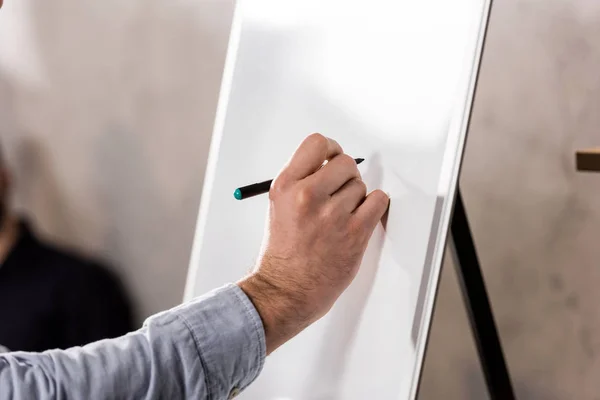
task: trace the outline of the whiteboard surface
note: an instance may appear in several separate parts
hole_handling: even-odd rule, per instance
[[[349,155],[366,158],[360,169],[369,189],[383,188],[392,197],[388,220],[376,229],[356,280],[327,316],[270,356],[260,377],[240,398],[262,400],[322,400],[413,399],[422,363],[460,161],[489,6],[489,0],[241,0],[237,6],[186,291],[186,300],[244,276],[256,262],[266,219],[267,195],[239,202],[233,196],[234,188],[274,177],[304,137],[316,131],[336,139]]]

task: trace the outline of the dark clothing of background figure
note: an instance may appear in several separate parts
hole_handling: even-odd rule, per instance
[[[133,330],[132,318],[130,305],[118,280],[105,268],[93,262],[46,244],[35,236],[24,222],[22,223],[19,240],[0,268],[0,344],[12,351],[31,351],[38,352],[56,348],[63,349],[87,344],[101,339],[118,337]]]

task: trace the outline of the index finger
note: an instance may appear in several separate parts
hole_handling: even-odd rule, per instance
[[[341,146],[334,140],[317,133],[307,137],[299,146],[282,172],[288,179],[297,180],[301,180],[313,174],[322,166],[324,162],[331,159],[337,155],[343,153]]]

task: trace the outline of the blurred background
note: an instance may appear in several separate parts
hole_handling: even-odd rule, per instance
[[[8,0],[0,16],[0,137],[2,152],[13,174],[13,206],[28,217],[41,238],[102,261],[121,279],[132,301],[135,321],[179,303],[182,298],[233,8],[232,0],[103,0]],[[596,0],[502,0],[494,5],[463,174],[462,188],[512,376],[519,399],[599,399],[597,380],[600,370],[600,317],[598,313],[600,274],[600,176],[577,174],[574,167],[574,149],[600,145],[600,3]],[[485,387],[452,264],[445,264],[423,382],[421,399],[486,399]]]
[[[182,301],[184,288],[229,32],[233,3],[219,0],[199,1],[118,0],[98,1],[62,0],[9,0],[0,14],[0,133],[5,156],[14,174],[14,206],[34,218],[37,231],[51,240],[106,259],[123,279],[132,296],[137,321]]]

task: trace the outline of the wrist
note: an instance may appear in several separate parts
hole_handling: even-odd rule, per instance
[[[302,331],[311,323],[311,319],[302,311],[308,308],[304,306],[305,302],[299,295],[280,286],[274,280],[264,276],[260,273],[255,273],[238,282],[238,285],[244,292],[252,302],[261,318],[265,332],[267,350],[267,354],[271,353],[279,347]]]

